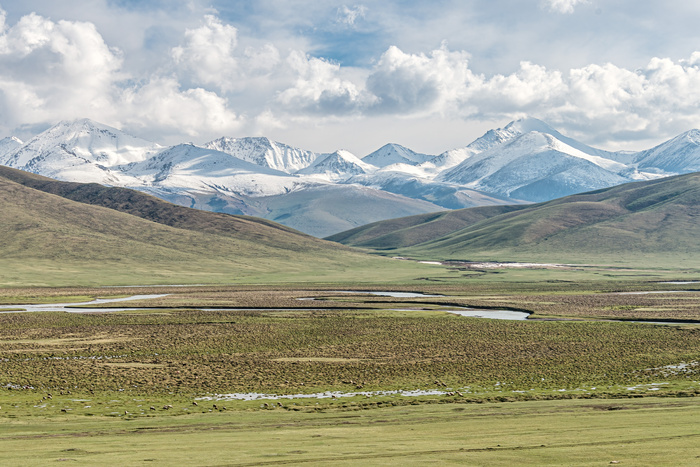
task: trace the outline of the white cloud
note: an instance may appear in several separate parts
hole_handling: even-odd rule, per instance
[[[415,43],[412,47],[389,46],[376,54],[370,65],[351,67],[312,53],[315,45],[295,37],[280,39],[284,34],[253,38],[244,26],[234,27],[215,15],[202,16],[164,36],[163,59],[154,64],[125,65],[136,51],[125,52],[110,46],[92,22],[52,20],[38,14],[6,15],[0,8],[0,128],[7,133],[23,125],[43,127],[63,119],[86,117],[135,130],[142,136],[166,142],[182,141],[182,135],[193,138],[282,130],[291,134],[302,124],[314,129],[345,123],[367,129],[358,121],[406,121],[405,128],[416,128],[418,121],[465,122],[502,121],[528,114],[543,118],[563,131],[597,144],[640,138],[665,138],[700,125],[700,52],[688,51],[683,59],[653,58],[625,66],[617,62],[557,67],[535,59],[510,65],[507,72],[495,73],[479,67],[485,58],[443,45],[423,52]],[[362,5],[338,7],[338,19],[351,26],[367,13]],[[548,2],[553,11],[567,12],[584,2]],[[339,2],[325,10],[332,15]],[[368,3],[374,11],[378,4]]]
[[[200,88],[181,90],[178,82],[173,78],[155,78],[144,85],[128,89],[123,93],[122,102],[126,110],[121,117],[124,126],[158,133],[165,136],[187,135],[193,137],[229,134],[239,129],[242,122],[233,111],[229,110],[227,101],[216,94]]]
[[[513,115],[521,113],[540,112],[542,104],[546,103],[550,106],[558,103],[566,93],[567,88],[560,71],[549,71],[545,67],[527,62],[522,62],[518,71],[509,75],[496,75],[489,79],[485,79],[471,90],[469,101],[472,105],[478,106],[478,114],[485,116]]]
[[[428,55],[422,54],[408,54],[393,45],[384,53],[368,78],[367,89],[377,97],[377,102],[372,109],[380,112],[443,112],[453,105],[461,102],[466,96],[469,86],[479,79],[468,68],[468,54],[464,52],[450,52],[444,44],[440,49],[434,50]]]
[[[184,44],[173,48],[171,52],[174,63],[174,70],[184,83],[216,90],[224,94],[234,91],[240,91],[251,85],[251,81],[260,79],[274,70],[281,62],[279,50],[273,45],[268,43],[257,46],[247,46],[241,50],[238,43],[238,30],[232,26],[224,23],[216,16],[205,15],[204,24],[197,28],[186,30]]]
[[[349,7],[345,5],[341,5],[337,10],[337,22],[349,26],[354,26],[356,21],[360,18],[364,18],[367,11],[366,7],[362,5],[357,5],[353,8]]]
[[[122,59],[120,51],[108,47],[92,23],[62,21],[54,22],[33,13],[21,18],[17,24],[4,30],[0,38],[0,90],[4,95],[2,112],[12,112],[12,119],[26,124],[49,119],[61,119],[95,114],[109,104],[115,82],[123,78],[120,72]]]
[[[145,79],[127,76],[122,70],[122,52],[107,45],[92,23],[65,21],[55,22],[34,13],[20,18],[16,24],[6,28],[0,36],[0,113],[4,127],[49,125],[65,119],[88,117],[112,125],[141,129],[155,140],[173,135],[179,139],[184,135],[195,136],[227,133],[239,128],[242,120],[229,106],[226,97],[196,86],[185,89],[175,77],[162,77],[157,73]],[[190,35],[190,57],[197,56],[197,40]],[[247,60],[259,60],[254,52],[249,52]],[[201,56],[203,63],[213,59],[208,56]],[[270,50],[262,52],[270,56]]]
[[[582,4],[588,3],[588,0],[544,0],[544,4],[550,11],[559,13],[564,14],[569,14],[573,13],[576,6]]]
[[[204,17],[205,24],[196,29],[188,29],[185,33],[185,45],[172,48],[172,56],[178,66],[194,74],[196,81],[205,84],[213,84],[224,90],[232,88],[232,79],[235,75],[238,67],[237,61],[233,54],[237,44],[237,29],[229,25],[224,25],[216,16],[208,15]]]
[[[352,113],[361,108],[364,100],[366,98],[360,87],[348,79],[342,76],[343,71],[339,64],[330,62],[319,58],[310,57],[300,51],[293,51],[287,58],[288,70],[297,75],[294,85],[280,92],[276,100],[291,111],[308,111],[332,114],[341,114]]]

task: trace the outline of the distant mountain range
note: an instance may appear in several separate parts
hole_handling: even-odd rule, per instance
[[[471,260],[568,262],[649,266],[697,267],[700,250],[697,241],[700,233],[700,172],[628,184],[565,197],[532,205],[478,207],[381,221],[334,235],[326,238],[346,245],[376,250],[385,254],[405,256],[421,259],[466,261]]]
[[[323,155],[275,142],[263,137],[239,138],[223,137],[201,146],[187,144],[165,147],[87,119],[60,123],[26,142],[10,137],[0,140],[0,164],[60,180],[132,188],[184,206],[233,214],[244,214],[267,218],[316,236],[326,236],[372,222],[409,215],[478,206],[492,206],[540,202],[576,193],[610,187],[632,181],[648,180],[700,170],[700,131],[692,130],[649,150],[636,152],[611,152],[593,148],[563,135],[542,121],[530,118],[512,122],[503,128],[491,130],[467,146],[435,155],[421,154],[396,144],[389,144],[361,158],[343,150]]]

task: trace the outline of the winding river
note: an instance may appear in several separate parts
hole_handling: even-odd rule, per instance
[[[0,313],[45,312],[94,313],[105,313],[123,311],[132,311],[140,309],[150,309],[146,307],[135,308],[131,307],[118,308],[88,307],[94,305],[152,299],[164,297],[171,294],[142,294],[122,298],[104,299],[97,299],[87,302],[36,304],[0,305]],[[437,308],[432,311],[450,313],[466,317],[500,320],[523,321],[528,320],[530,313],[503,309],[480,309],[452,306],[447,307]],[[328,291],[329,294],[337,293],[348,294],[365,294],[398,298],[431,298],[440,297],[447,298],[443,295],[434,295],[411,292],[369,291]],[[305,311],[315,310],[316,308],[217,308],[194,307],[192,308],[207,311],[233,311],[256,310],[279,311]],[[595,321],[616,322],[627,322],[668,325],[685,324],[682,322],[665,322],[649,320],[628,321],[603,319]],[[694,292],[698,291],[641,291],[637,292],[624,292],[624,294],[671,293]],[[300,298],[297,300],[319,300],[316,298]],[[414,311],[411,309],[396,309],[396,311]],[[583,322],[583,320],[575,320],[561,319],[567,321],[578,321]],[[162,310],[168,308],[158,307]]]

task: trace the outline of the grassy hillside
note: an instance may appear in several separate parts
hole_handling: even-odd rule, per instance
[[[652,181],[628,184],[602,190],[567,197],[531,206],[512,208],[510,212],[503,212],[469,209],[431,218],[426,216],[390,221],[394,224],[379,223],[332,237],[346,244],[381,250],[393,248],[392,253],[431,259],[477,259],[557,261],[604,261],[610,263],[676,265],[695,262],[700,255],[697,239],[700,234],[700,174],[696,173]]]
[[[424,214],[376,222],[327,237],[328,240],[358,247],[364,247],[376,249],[392,249],[417,245],[451,233],[489,218],[502,214],[523,209],[525,206],[486,206],[480,207]]]
[[[353,271],[376,271],[380,275],[385,268],[401,269],[397,262],[370,257],[340,245],[317,239],[265,220],[200,211],[173,205],[131,190],[60,182],[2,167],[0,175],[0,254],[3,259],[0,269],[0,286],[19,285],[149,284],[156,283],[229,283],[239,281],[303,281],[348,280],[354,278]],[[362,272],[369,281],[373,273]]]

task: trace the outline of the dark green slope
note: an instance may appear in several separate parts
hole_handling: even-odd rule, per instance
[[[327,237],[328,240],[358,247],[377,249],[392,249],[412,246],[444,236],[473,224],[498,215],[523,209],[527,206],[487,206],[480,207],[424,214],[376,222]]]
[[[441,226],[438,219],[410,226],[408,231],[431,227],[436,235],[418,244],[404,244],[397,240],[393,253],[433,259],[474,259],[572,261],[594,260],[599,261],[664,264],[700,259],[700,246],[697,241],[700,236],[700,174],[695,173],[651,181],[627,184],[607,189],[571,196],[494,215],[476,222],[470,222],[474,217],[465,216],[466,222],[461,228],[455,225]],[[384,250],[390,246],[386,241],[390,236],[380,223],[364,232],[356,231],[343,243]],[[373,238],[369,234],[373,230],[383,233]],[[361,243],[353,242],[354,238],[362,238]],[[397,231],[406,237],[405,229]],[[395,226],[404,221],[397,220]]]
[[[246,216],[239,216],[187,208],[167,202],[153,196],[134,190],[116,187],[108,187],[93,183],[87,184],[57,181],[53,179],[3,166],[0,166],[0,177],[43,192],[52,194],[81,203],[104,207],[129,214],[172,227],[222,234],[256,235],[263,240],[268,240],[260,231],[272,232],[272,229],[305,237],[309,236],[277,223],[265,219]],[[270,235],[270,240],[277,240],[276,235]]]
[[[346,247],[309,236],[265,220],[200,211],[173,205],[131,190],[59,182],[3,167],[0,174],[0,285],[59,285],[235,282],[245,279],[275,281],[350,279],[355,270],[380,270],[392,262],[360,253]]]

